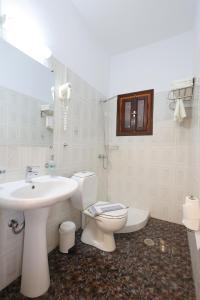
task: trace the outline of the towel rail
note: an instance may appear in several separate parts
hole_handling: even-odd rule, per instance
[[[193,96],[193,86],[189,86],[187,87],[178,89],[174,89],[169,92],[168,97],[169,103],[169,107],[171,110],[175,110],[175,107],[172,107],[175,105],[176,101],[177,100],[182,99],[186,108],[190,108],[192,107],[191,103]]]
[[[184,107],[186,108],[190,108],[188,109],[192,108],[192,105],[191,100],[184,100]],[[169,105],[170,110],[173,110],[174,112],[175,108],[176,100],[172,100],[174,101],[170,101],[168,107]]]

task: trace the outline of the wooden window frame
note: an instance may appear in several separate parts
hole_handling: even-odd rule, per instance
[[[153,111],[154,93],[154,89],[149,89],[151,90],[147,90],[136,92],[125,94],[118,95],[117,102],[117,114],[116,135],[119,136],[133,136],[148,135],[152,135],[153,133]],[[125,128],[125,103],[127,102],[131,102],[131,109],[137,110],[138,106],[138,100],[142,100],[144,99],[145,100],[144,104],[146,105],[143,124],[145,124],[145,129],[140,130],[138,129],[129,129]],[[137,113],[135,116],[135,121],[136,123],[135,128],[137,125]]]

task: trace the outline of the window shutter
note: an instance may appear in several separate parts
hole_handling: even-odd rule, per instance
[[[118,96],[117,113],[117,135],[148,135],[152,134],[153,124],[153,98],[154,90],[149,90],[147,91],[143,91],[139,92],[120,95]]]

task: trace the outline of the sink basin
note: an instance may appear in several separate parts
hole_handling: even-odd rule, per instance
[[[21,210],[21,211],[49,206],[72,196],[72,195],[77,188],[77,182],[72,179],[58,176],[53,177],[49,176],[41,176],[43,177],[38,177],[32,180],[32,183],[27,183],[23,180],[14,182],[10,182],[0,185],[0,208],[3,208],[17,210]]]
[[[49,176],[41,176],[33,179],[31,183],[26,183],[24,180],[2,184],[0,186],[0,208],[24,211],[25,221],[24,247],[23,250],[22,276],[21,283],[21,293],[27,297],[33,298],[38,297],[45,293],[49,289],[50,281],[48,259],[46,236],[46,227],[49,209],[50,206],[59,202],[66,200],[71,197],[78,187],[78,183],[72,179],[57,176],[53,177]]]

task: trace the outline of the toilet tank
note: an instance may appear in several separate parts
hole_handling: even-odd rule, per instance
[[[97,178],[95,173],[87,171],[83,171],[85,172],[80,172],[73,175],[72,178],[73,179],[78,182],[78,188],[77,190],[72,197],[71,200],[72,205],[76,208],[81,211],[85,209],[96,202],[97,200]]]

